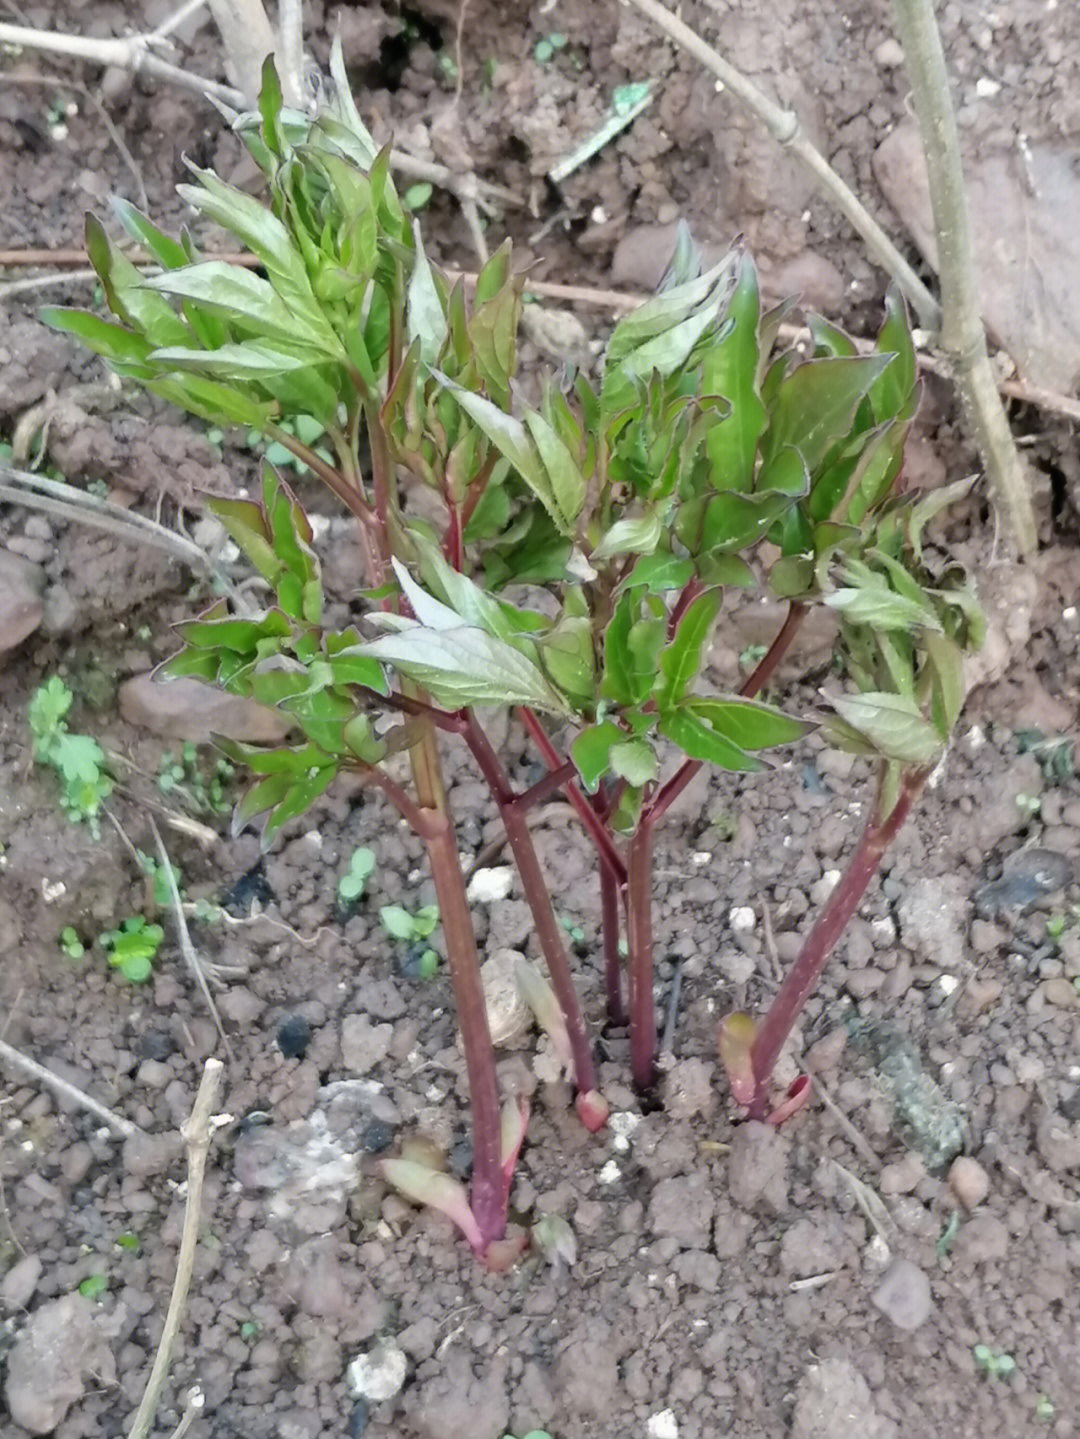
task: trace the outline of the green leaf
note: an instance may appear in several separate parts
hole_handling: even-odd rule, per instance
[[[565,703],[535,664],[509,643],[475,627],[436,629],[418,625],[370,641],[362,650],[426,688],[438,703],[452,709],[479,704],[524,705],[559,714],[568,713]]]
[[[742,749],[752,750],[791,743],[804,735],[811,728],[808,724],[792,717],[774,707],[760,702],[734,697],[693,697],[686,701],[683,707],[705,721]]]
[[[46,306],[38,313],[42,322],[59,331],[73,334],[122,372],[144,378],[154,373],[147,361],[154,346],[145,337],[118,323],[81,310]]]
[[[150,357],[151,362],[164,367],[208,373],[226,381],[251,381],[318,364],[324,358],[321,352],[298,342],[294,346],[265,340],[251,340],[237,343],[230,342],[210,351],[173,345],[154,350]]]
[[[563,617],[539,646],[539,654],[545,670],[558,689],[579,705],[584,706],[595,700],[596,690],[595,662],[592,623],[588,617],[567,615]]]
[[[943,634],[927,634],[923,641],[933,671],[934,687],[934,719],[936,728],[943,739],[947,739],[955,725],[966,696],[962,651],[956,643]]]
[[[906,419],[914,412],[917,374],[916,357],[904,300],[896,288],[890,287],[886,297],[887,316],[876,341],[877,352],[894,354],[894,360],[873,383],[867,393],[876,423],[881,423],[894,417]]]
[[[683,588],[693,574],[693,561],[677,557],[667,553],[647,554],[637,561],[629,575],[620,583],[619,592],[638,587],[657,593]]]
[[[325,791],[336,776],[339,767],[333,763],[325,763],[322,767],[315,770],[305,778],[296,782],[269,815],[260,840],[262,848],[266,849],[273,837],[284,824],[304,813]]]
[[[283,799],[294,781],[290,771],[281,770],[258,781],[248,789],[235,808],[231,824],[231,831],[234,838],[241,833],[255,816],[273,808]]]
[[[189,264],[190,260],[182,245],[165,234],[127,200],[114,194],[110,200],[113,211],[127,232],[153,254],[158,261],[167,269],[181,268]]]
[[[797,448],[811,474],[815,473],[833,445],[849,433],[858,406],[872,384],[892,361],[892,356],[871,355],[810,360],[800,365],[782,380],[772,403],[770,424],[763,445],[763,458],[768,462],[787,445]]]
[[[807,321],[814,344],[815,356],[849,357],[858,354],[855,344],[845,333],[816,314],[809,315]]]
[[[284,341],[287,346],[306,345],[334,360],[344,359],[344,350],[333,331],[320,315],[314,320],[310,314],[297,315],[284,303],[271,284],[248,269],[219,261],[208,261],[178,270],[171,270],[143,282],[148,288],[196,303],[225,318],[255,327],[260,337]]]
[[[722,396],[730,404],[730,413],[707,429],[704,445],[710,464],[712,487],[720,490],[751,491],[758,443],[768,417],[757,389],[759,296],[756,272],[751,258],[745,254],[739,258],[736,283],[721,331],[702,359],[702,394]]]
[[[412,914],[399,905],[389,905],[379,908],[380,919],[388,934],[393,938],[405,941],[410,941],[417,937],[416,923]]]
[[[942,740],[933,725],[924,716],[915,701],[907,697],[887,692],[865,692],[851,695],[826,696],[829,702],[843,720],[867,740],[879,754],[899,762],[927,767],[936,763],[942,752]]]
[[[88,213],[85,222],[85,243],[91,263],[99,275],[109,306],[118,316],[144,335],[153,345],[183,344],[192,337],[189,328],[172,310],[162,297],[145,289],[144,275],[111,242],[96,217]]]
[[[927,523],[945,508],[962,498],[970,491],[975,480],[975,476],[968,476],[963,479],[935,489],[914,504],[910,512],[908,523],[908,535],[916,560],[921,559],[922,553],[921,537],[923,529]]]
[[[736,551],[754,543],[765,535],[776,521],[782,518],[795,504],[794,499],[782,493],[769,492],[761,495],[715,494],[683,506],[677,514],[674,529],[679,540],[695,555],[707,555],[717,550]]]
[[[704,645],[710,634],[720,606],[722,596],[720,589],[710,589],[699,595],[690,603],[680,620],[673,639],[659,655],[659,665],[663,678],[656,691],[657,704],[661,710],[668,710],[681,699],[690,683],[698,674],[702,665]]]
[[[284,567],[284,562],[273,549],[271,530],[265,512],[254,501],[213,496],[207,499],[208,508],[222,523],[241,551],[262,577],[273,585]]]
[[[599,724],[583,729],[575,738],[570,747],[570,754],[587,792],[595,793],[600,780],[610,769],[609,754],[613,745],[620,743],[625,739],[624,732],[615,724],[610,721],[604,721]]]
[[[662,529],[659,511],[655,511],[638,518],[627,518],[616,521],[591,552],[590,559],[595,561],[626,553],[633,553],[650,556],[661,539]]]
[[[658,761],[651,745],[644,739],[629,739],[612,745],[609,754],[610,768],[614,774],[624,779],[632,786],[639,787],[654,779],[658,769]]]
[[[919,629],[940,632],[942,626],[928,604],[916,602],[898,594],[882,583],[854,588],[839,588],[823,600],[826,605],[840,612],[847,623],[854,625],[865,625],[873,629],[910,631]]]
[[[561,521],[564,533],[568,533],[584,502],[586,491],[585,481],[572,454],[556,431],[540,413],[528,409],[525,415],[525,423],[539,452],[557,508],[557,513],[553,516],[557,523]]]
[[[419,225],[414,220],[414,235],[416,253],[412,275],[409,281],[407,311],[407,331],[409,342],[419,339],[421,356],[425,364],[432,365],[439,354],[447,334],[447,323],[445,309],[423,246]]]
[[[714,764],[724,769],[740,771],[755,771],[763,768],[761,762],[714,729],[694,712],[684,707],[672,710],[660,717],[659,730],[690,758]]]

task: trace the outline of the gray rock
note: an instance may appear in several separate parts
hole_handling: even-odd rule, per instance
[[[50,1434],[84,1392],[83,1375],[93,1371],[96,1383],[107,1387],[116,1383],[114,1358],[95,1324],[92,1306],[78,1294],[67,1294],[38,1308],[18,1337],[8,1359],[5,1395],[12,1419],[32,1434]]]
[[[4,548],[0,553],[0,654],[14,649],[41,625],[44,612],[42,597],[45,581],[44,573],[38,566]]]
[[[690,1173],[661,1180],[653,1190],[649,1206],[648,1221],[651,1231],[659,1237],[671,1237],[690,1247],[703,1248],[707,1247],[715,1203],[707,1170],[700,1168]]]
[[[944,967],[954,965],[961,957],[963,945],[963,928],[968,902],[958,882],[948,878],[935,876],[916,879],[901,897],[898,908],[901,938],[904,944],[921,958]]]
[[[920,1327],[930,1316],[933,1306],[930,1282],[923,1270],[907,1259],[899,1258],[891,1264],[872,1294],[872,1302],[899,1330],[912,1331]]]
[[[861,1439],[896,1439],[896,1425],[878,1412],[866,1380],[848,1360],[832,1358],[809,1368],[798,1386],[790,1434],[792,1439],[838,1439],[842,1436],[857,1436]]]
[[[239,741],[274,744],[284,739],[293,728],[292,721],[286,716],[247,697],[227,694],[197,679],[186,677],[157,683],[150,674],[139,674],[125,681],[117,692],[120,714],[127,723],[162,738],[200,743],[207,742],[215,733]]]
[[[8,1313],[26,1308],[35,1292],[43,1270],[42,1260],[35,1254],[27,1254],[11,1267],[0,1282],[0,1308]]]

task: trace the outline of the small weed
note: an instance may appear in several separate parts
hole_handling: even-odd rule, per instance
[[[977,1367],[989,1377],[1001,1379],[1010,1379],[1015,1373],[1018,1367],[1015,1358],[1010,1354],[992,1349],[986,1344],[976,1344],[973,1348],[973,1354]]]
[[[253,1344],[257,1341],[262,1331],[262,1325],[257,1319],[249,1319],[242,1322],[239,1329],[241,1339],[246,1343]]]
[[[384,927],[393,938],[411,943],[429,938],[439,923],[438,905],[430,904],[419,908],[414,914],[397,905],[383,906],[380,910],[380,918]]]
[[[585,939],[585,931],[573,916],[561,915],[559,921],[562,927],[574,944],[582,944]]]
[[[135,853],[141,867],[152,880],[152,897],[154,905],[164,908],[172,903],[172,892],[168,877],[168,868],[141,849],[136,849]],[[175,866],[170,865],[178,893],[183,893],[181,874]]]
[[[110,965],[118,969],[131,984],[144,983],[152,974],[152,963],[165,934],[160,925],[149,923],[144,915],[126,917],[117,929],[106,931],[99,936],[99,942],[107,952]]]
[[[944,1258],[948,1253],[954,1241],[960,1226],[959,1212],[954,1210],[945,1223],[935,1243],[935,1249],[939,1259]]]
[[[565,34],[561,32],[553,32],[537,41],[533,52],[535,61],[542,65],[549,63],[559,51],[565,49],[568,42]]]
[[[1075,773],[1073,741],[1060,735],[1047,737],[1041,730],[1033,728],[1016,731],[1018,753],[1032,753],[1039,764],[1044,780],[1048,787],[1066,783]]]
[[[356,903],[364,894],[368,880],[375,869],[375,856],[371,848],[359,847],[352,853],[346,873],[341,876],[338,882],[338,897],[342,905],[351,905]]]
[[[767,652],[768,647],[763,644],[752,644],[745,647],[738,656],[738,661],[741,671],[748,672],[753,670]]]
[[[96,1273],[88,1276],[79,1283],[78,1290],[79,1294],[86,1299],[101,1299],[108,1287],[107,1275]]]
[[[60,933],[59,942],[59,947],[64,955],[73,960],[77,960],[83,957],[85,953],[85,947],[76,929],[72,926],[65,926]]]
[[[122,1231],[115,1239],[115,1244],[122,1249],[128,1252],[138,1254],[141,1249],[141,1243],[138,1235],[132,1231]]]
[[[164,794],[175,794],[193,811],[199,813],[227,813],[232,806],[232,798],[226,791],[234,773],[234,766],[226,758],[218,757],[208,777],[200,766],[197,745],[189,742],[184,744],[179,757],[167,751],[162,755],[157,780],[159,790]]]
[[[418,182],[406,188],[401,197],[401,203],[406,210],[413,212],[419,211],[426,207],[433,195],[433,186],[428,182]]]
[[[32,695],[27,716],[33,740],[35,758],[39,763],[48,764],[56,771],[61,785],[60,804],[73,822],[86,821],[95,839],[100,836],[100,811],[104,802],[112,792],[114,782],[105,770],[106,757],[98,742],[90,736],[69,733],[65,717],[73,704],[73,693],[58,676],[52,676]]]
[[[1039,1394],[1036,1399],[1035,1408],[1035,1417],[1044,1422],[1051,1422],[1056,1414],[1056,1406],[1047,1394]]]

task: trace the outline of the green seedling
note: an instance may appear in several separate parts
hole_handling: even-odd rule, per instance
[[[408,212],[349,92],[340,46],[334,45],[325,110],[313,118],[285,108],[273,63],[266,64],[258,108],[235,126],[266,181],[266,204],[197,169],[180,196],[260,259],[259,272],[201,258],[121,200],[117,218],[162,266],[153,276],[137,270],[91,216],[86,245],[114,318],[53,308],[48,321],[79,336],[121,372],[216,426],[245,425],[304,464],[355,518],[361,539],[360,616],[342,628],[327,620],[314,528],[297,497],[269,463],[253,498],[214,498],[209,505],[270,593],[263,610],[235,612],[224,599],[179,629],[186,647],[164,667],[282,709],[300,733],[278,747],[222,743],[222,752],[257,776],[233,816],[238,828],[262,817],[264,844],[318,802],[342,770],[385,796],[427,849],[464,1049],[474,1129],[470,1188],[424,1166],[384,1171],[402,1191],[445,1210],[488,1264],[506,1263],[507,1194],[526,1116],[512,1107],[504,1125],[457,834],[440,768],[439,739],[466,746],[499,813],[562,1019],[585,1123],[603,1123],[593,1054],[559,920],[530,831],[530,811],[561,792],[596,849],[607,1010],[629,1021],[632,1078],[643,1092],[656,1081],[652,898],[655,827],[704,764],[751,778],[819,721],[759,700],[808,613],[823,605],[839,619],[838,663],[824,698],[827,742],[871,760],[876,788],[848,867],[765,1016],[731,1016],[720,1037],[733,1095],[755,1119],[780,1119],[805,1099],[806,1081],[778,1101],[770,1089],[774,1063],[825,962],[945,748],[964,697],[962,656],[978,643],[982,619],[961,569],[922,546],[927,522],[964,489],[947,486],[924,497],[896,489],[919,392],[908,316],[892,294],[874,348],[864,353],[827,321],[811,316],[811,353],[782,347],[785,308],[765,309],[754,263],[739,246],[709,270],[684,229],[659,292],[613,326],[596,379],[524,386],[516,343],[524,289],[507,243],[497,248],[468,291],[429,263],[418,217]],[[736,693],[718,693],[707,663],[722,609],[734,588],[765,591],[787,604],[786,619]],[[480,720],[488,705],[518,713],[543,770],[528,788],[514,785]],[[651,102],[649,82],[619,88],[604,126],[550,173],[557,181],[582,164]],[[301,415],[322,425],[321,451],[296,428]],[[413,916],[393,905],[393,924],[414,943]]]
[[[568,38],[563,32],[551,32],[551,33],[537,41],[533,52],[535,61],[542,65],[549,63],[557,53],[565,48],[568,42]]]
[[[138,1235],[132,1231],[124,1231],[116,1236],[115,1244],[122,1249],[131,1253],[138,1254],[141,1249],[141,1243]]]
[[[1017,1364],[1014,1356],[1006,1352],[994,1350],[989,1346],[980,1343],[973,1346],[973,1354],[977,1367],[989,1377],[1006,1380],[1012,1377],[1017,1371]]]
[[[429,938],[439,923],[439,910],[437,905],[430,904],[420,907],[416,912],[410,912],[398,905],[390,905],[381,907],[379,912],[381,921],[388,934],[393,938],[411,943]]]
[[[164,794],[178,796],[193,813],[227,813],[233,805],[228,793],[228,786],[234,774],[234,766],[225,758],[217,757],[208,776],[200,765],[198,749],[194,743],[186,742],[178,756],[166,751],[161,758],[157,779],[158,788]]]
[[[246,1343],[253,1344],[257,1341],[262,1331],[262,1325],[258,1320],[252,1319],[241,1321],[239,1328],[240,1336]]]
[[[180,872],[174,865],[166,866],[142,850],[137,848],[135,854],[140,866],[150,878],[153,904],[160,908],[166,908],[172,904],[172,891],[168,876],[168,868],[171,868],[178,893],[183,894],[183,884]]]
[[[376,861],[374,853],[370,848],[358,847],[351,855],[347,871],[338,881],[338,900],[344,905],[354,905],[364,894],[367,882],[374,870]]]
[[[78,1287],[78,1294],[87,1299],[98,1300],[104,1295],[108,1287],[108,1280],[106,1274],[96,1273],[88,1276],[81,1281]]]
[[[1056,1407],[1050,1397],[1045,1394],[1039,1394],[1036,1399],[1035,1406],[1035,1417],[1042,1422],[1052,1422],[1056,1415]]]
[[[95,838],[100,837],[100,814],[104,802],[112,792],[113,780],[106,770],[106,757],[98,742],[90,736],[70,733],[65,719],[75,696],[58,676],[52,676],[32,695],[27,715],[36,760],[53,768],[60,781],[60,804],[73,822],[86,822]]]
[[[749,644],[739,653],[738,662],[741,670],[749,674],[765,656],[768,650],[768,646],[763,644]]]
[[[1030,818],[1034,818],[1038,816],[1041,810],[1041,796],[1035,794],[1017,793],[1015,797],[1015,803],[1022,812]]]
[[[404,209],[410,212],[417,212],[423,210],[429,203],[434,193],[433,186],[428,182],[417,182],[405,189],[402,195],[401,200]]]
[[[959,1231],[960,1225],[959,1211],[954,1210],[949,1216],[942,1228],[935,1243],[935,1250],[939,1259],[944,1258],[948,1253]]]
[[[65,926],[61,931],[59,939],[59,946],[62,953],[72,960],[77,960],[83,957],[85,953],[85,947],[76,929],[72,926]]]
[[[153,962],[165,934],[160,925],[150,923],[143,915],[126,917],[118,928],[102,932],[98,941],[106,951],[110,965],[118,969],[127,981],[134,984],[144,983],[151,975]]]

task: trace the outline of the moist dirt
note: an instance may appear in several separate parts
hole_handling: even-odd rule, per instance
[[[716,1058],[715,1023],[729,1009],[765,1005],[855,840],[871,794],[864,765],[810,740],[762,777],[720,776],[687,789],[657,840],[657,997],[667,1040],[657,1097],[644,1107],[629,1088],[627,1035],[604,1022],[593,856],[566,806],[551,802],[533,817],[537,846],[563,916],[614,1119],[598,1137],[583,1131],[545,1045],[531,1033],[499,1058],[503,1088],[528,1095],[534,1113],[511,1197],[516,1219],[561,1214],[578,1236],[573,1268],[533,1255],[505,1276],[485,1273],[443,1219],[409,1207],[374,1178],[374,1158],[409,1135],[425,1135],[468,1171],[467,1095],[448,982],[384,933],[378,907],[433,901],[421,847],[377,796],[340,784],[264,854],[210,805],[214,753],[205,746],[168,794],[159,782],[185,722],[146,715],[117,692],[176,648],[169,628],[208,600],[208,592],[170,559],[13,506],[0,507],[0,543],[30,577],[28,636],[0,656],[0,1022],[3,1038],[139,1126],[147,1138],[121,1140],[46,1089],[5,1071],[0,1097],[0,1434],[123,1435],[155,1355],[175,1268],[184,1204],[183,1123],[218,1033],[129,844],[150,852],[153,814],[182,877],[194,943],[219,973],[215,993],[230,1047],[222,1128],[211,1153],[193,1285],[158,1426],[170,1433],[195,1382],[206,1397],[192,1432],[210,1439],[496,1439],[544,1428],[556,1439],[1075,1435],[1080,1429],[1080,925],[1080,789],[1070,761],[1080,710],[1076,437],[1054,413],[1014,405],[1012,419],[1034,461],[1042,548],[1019,578],[1001,572],[986,511],[972,500],[932,535],[958,544],[991,601],[995,648],[945,761],[807,1005],[790,1058],[820,1076],[815,1102],[779,1130],[737,1122]],[[796,291],[856,333],[873,333],[885,283],[801,172],[693,65],[620,4],[469,5],[422,0],[414,7],[308,5],[317,56],[340,29],[363,116],[380,136],[513,189],[524,202],[487,222],[537,280],[644,291],[657,282],[678,219],[707,247],[745,235],[773,296]],[[243,184],[241,153],[212,110],[182,93],[26,54],[4,57],[0,82],[0,245],[78,246],[84,210],[145,188],[154,218],[177,229],[185,156]],[[200,535],[201,493],[250,483],[251,448],[108,382],[100,364],[37,323],[38,302],[88,301],[90,285],[74,280],[6,304],[0,338],[0,443],[33,433],[29,456]],[[731,59],[789,103],[889,230],[904,235],[875,182],[875,150],[905,116],[905,86],[885,3],[753,6],[717,2],[682,9]],[[982,146],[1063,145],[1080,131],[1080,39],[1071,7],[1002,0],[991,15],[966,0],[941,14],[965,134]],[[56,673],[76,692],[69,723],[113,754],[118,784],[98,834],[65,819],[50,771],[34,764],[25,710],[35,688]],[[909,463],[911,482],[931,487],[975,468],[949,388],[930,377]],[[500,868],[498,821],[464,755],[445,752],[464,863]],[[656,99],[627,132],[556,188],[547,172],[603,120],[615,85],[651,78]],[[536,366],[594,357],[611,316],[587,305],[529,325]],[[167,928],[151,981],[132,987],[107,965],[95,936],[140,912]],[[103,34],[162,20],[167,6],[24,5],[23,23]],[[319,491],[301,484],[307,503],[326,517],[325,568],[334,614],[346,618],[360,582],[356,542]],[[774,610],[729,603],[711,661],[727,684],[778,623]],[[475,910],[482,948],[535,952],[530,915],[518,887]],[[468,269],[476,259],[455,200],[436,192],[423,214],[435,259]],[[813,627],[782,676],[809,702],[829,677],[831,634]],[[355,1358],[405,1374],[390,1398],[355,1398],[345,1376]],[[378,860],[363,899],[343,907],[336,885],[358,844]],[[515,724],[492,731],[513,778],[528,784],[536,760]],[[211,31],[190,29],[190,68],[219,75]],[[87,947],[80,959],[60,952],[67,925]]]

